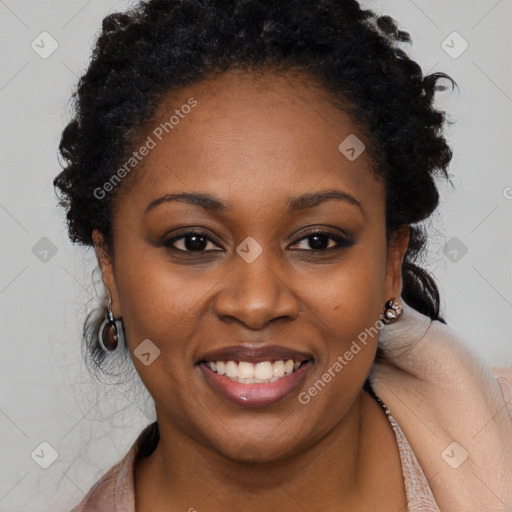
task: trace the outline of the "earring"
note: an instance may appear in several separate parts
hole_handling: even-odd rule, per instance
[[[122,318],[115,320],[111,307],[111,301],[109,301],[105,317],[98,330],[98,341],[101,347],[105,351],[115,351],[118,346],[124,344],[124,336]]]
[[[403,307],[400,301],[395,298],[393,298],[385,303],[385,309],[382,320],[383,324],[389,324],[394,322],[398,320],[402,315],[403,311]]]

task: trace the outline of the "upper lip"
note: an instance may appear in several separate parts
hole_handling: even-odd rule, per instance
[[[294,349],[277,345],[267,345],[257,346],[249,344],[241,344],[224,347],[209,352],[203,355],[198,362],[223,361],[227,361],[231,360],[238,361],[246,361],[254,363],[276,360],[286,360],[291,359],[295,361],[304,361],[309,359],[313,359],[313,355]]]

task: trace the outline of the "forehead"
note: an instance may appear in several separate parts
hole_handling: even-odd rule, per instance
[[[355,144],[357,152],[369,141],[347,112],[335,107],[329,94],[319,85],[292,74],[251,74],[244,72],[227,72],[169,94],[164,100],[141,138],[141,145],[152,146],[133,171],[133,182],[127,190],[131,201],[146,205],[160,195],[178,190],[210,193],[232,204],[240,201],[253,207],[318,188],[343,188],[365,199],[375,201],[383,198],[382,183],[371,169],[372,163],[365,150],[356,159],[347,157],[346,148]]]

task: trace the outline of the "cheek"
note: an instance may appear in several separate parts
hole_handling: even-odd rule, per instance
[[[376,243],[362,242],[350,249],[345,258],[341,259],[339,263],[311,273],[304,277],[304,285],[301,294],[310,297],[310,304],[317,314],[329,319],[343,331],[345,327],[361,325],[364,329],[366,321],[375,321],[383,311],[385,305],[381,303],[384,288],[386,269],[386,248],[385,241],[376,236]]]
[[[120,256],[116,276],[127,341],[132,352],[144,339],[149,338],[161,349],[165,346],[165,352],[170,354],[179,353],[181,359],[188,356],[187,348],[191,348],[187,342],[192,336],[198,325],[198,310],[201,306],[201,300],[213,284],[209,279],[191,278],[193,271],[173,265],[154,249],[141,250],[135,247],[125,253],[130,257]],[[207,271],[203,276],[210,276]],[[178,361],[175,357],[171,361]],[[196,269],[195,276],[199,275]]]
[[[368,322],[374,323],[383,309],[381,302],[385,271],[384,261],[374,257],[370,258],[356,257],[347,270],[339,273],[338,279],[334,284],[338,286],[336,295],[338,299],[333,309],[336,318],[343,323],[357,327],[365,328]]]
[[[329,280],[322,280],[324,284],[322,299],[316,298],[316,308],[309,311],[312,315],[309,321],[314,322],[324,338],[324,350],[319,356],[319,360],[309,385],[300,396],[301,403],[308,405],[312,417],[321,417],[326,423],[335,422],[337,418],[343,417],[364,384],[374,360],[378,342],[378,333],[381,326],[380,319],[383,307],[380,301],[383,277],[383,264],[358,257],[351,261],[350,270],[346,267],[332,273]]]
[[[381,325],[380,320],[384,307],[382,300],[386,262],[385,239],[376,244],[361,244],[354,247],[352,252],[338,265],[327,268],[321,273],[311,274],[307,281],[308,294],[305,286],[302,292],[302,297],[309,297],[306,315],[311,315],[306,321],[315,323],[326,342],[326,352],[320,355],[320,366],[324,371],[342,358],[343,369],[338,364],[336,374],[343,373],[344,379],[359,381],[364,378],[373,361],[378,341],[378,332]]]
[[[192,279],[189,271],[171,265],[160,256],[158,261],[151,257],[151,251],[138,252],[131,250],[129,259],[119,264],[119,294],[127,343],[131,352],[133,363],[143,383],[157,404],[167,404],[172,411],[174,421],[178,424],[183,421],[183,413],[195,399],[193,391],[187,384],[194,369],[194,355],[193,351],[205,295],[216,282],[205,277]],[[137,348],[142,341],[149,338],[160,351],[158,357],[147,366],[137,358]],[[205,271],[204,276],[211,275]]]

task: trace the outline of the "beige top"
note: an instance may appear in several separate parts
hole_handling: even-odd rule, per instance
[[[145,453],[151,453],[156,444],[151,439],[154,423],[143,430],[128,452],[121,461],[108,470],[104,475],[90,490],[83,499],[71,512],[135,512],[134,485],[134,471],[135,463],[142,449]],[[378,397],[376,398],[384,409],[393,429],[399,450],[401,462],[408,507],[408,512],[440,512],[423,471],[407,439],[391,413]],[[512,419],[512,368],[493,368],[495,376],[501,388]]]

